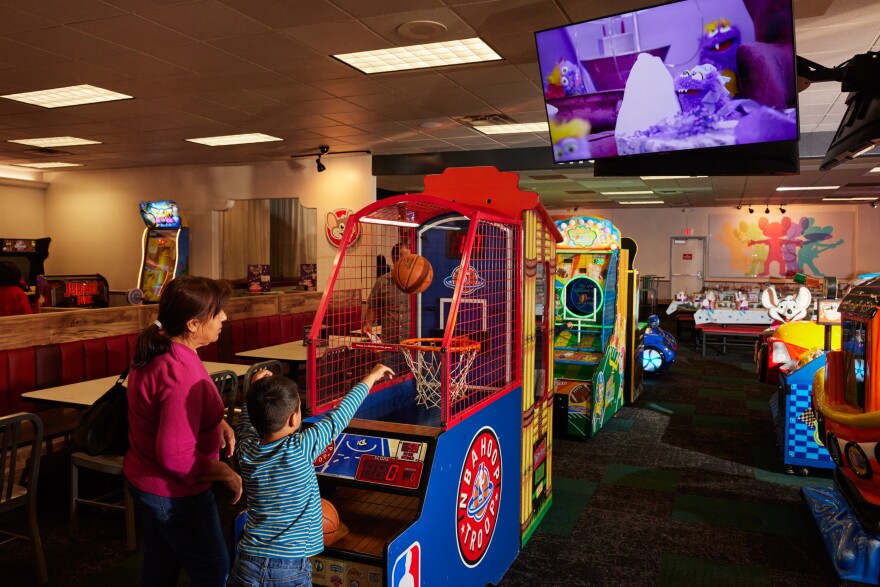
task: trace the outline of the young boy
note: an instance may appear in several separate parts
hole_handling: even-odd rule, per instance
[[[387,367],[378,363],[368,375],[345,396],[337,408],[329,412],[313,427],[300,431],[301,418],[299,392],[296,384],[283,376],[273,376],[267,371],[258,372],[248,393],[237,429],[240,472],[247,491],[248,511],[246,524],[238,546],[238,555],[233,564],[227,585],[238,587],[270,584],[274,587],[311,586],[311,564],[307,558],[324,550],[321,500],[313,464],[318,455],[344,430],[374,383],[394,373]]]

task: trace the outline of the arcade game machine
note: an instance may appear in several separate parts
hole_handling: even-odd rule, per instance
[[[168,200],[152,202],[140,202],[140,212],[146,226],[143,236],[141,270],[138,281],[138,287],[143,293],[143,302],[157,304],[163,285],[178,275],[188,274],[189,254],[189,229],[183,226],[183,221],[176,203]]]
[[[592,437],[613,417],[623,404],[623,383],[626,354],[624,330],[628,314],[626,272],[620,269],[627,267],[629,251],[620,248],[620,231],[608,220],[591,217],[573,217],[555,222],[563,237],[563,242],[557,248],[555,291],[558,302],[555,317],[554,359],[555,395],[555,432],[576,437]]]
[[[499,581],[551,504],[551,428],[550,326],[554,305],[547,282],[553,279],[555,247],[559,234],[535,193],[518,190],[518,175],[486,168],[446,169],[443,174],[425,177],[425,192],[384,198],[355,213],[346,228],[334,267],[306,342],[308,359],[307,401],[314,418],[331,408],[379,360],[395,370],[395,379],[376,385],[348,427],[315,462],[322,496],[336,507],[341,525],[321,555],[313,558],[313,582],[322,586],[485,585]],[[361,320],[348,311],[341,292],[360,291],[380,316],[382,329],[363,333]],[[375,277],[375,260],[380,253],[390,259],[393,245],[405,242],[414,256],[401,258],[388,276]],[[426,260],[432,271],[421,271],[410,289],[396,266],[426,269]],[[356,226],[361,234],[355,243],[351,235]]]
[[[826,354],[831,348],[832,335],[836,341],[835,347],[839,350],[840,328],[839,300],[829,299],[818,301],[818,319],[816,323],[795,322],[778,327],[784,329],[810,325],[811,333],[815,335],[816,325],[825,329],[824,341],[815,337],[806,344],[814,344],[809,349],[779,367],[779,388],[770,399],[770,407],[777,435],[777,443],[786,472],[807,475],[812,468],[831,469],[835,466],[829,455],[817,425],[812,403],[813,383],[816,373],[826,365]]]
[[[839,305],[842,327],[841,350],[826,353],[826,365],[817,371],[813,384],[813,398],[819,432],[835,465],[833,488],[803,488],[802,494],[813,516],[839,577],[845,581],[858,581],[876,585],[880,576],[880,484],[878,456],[878,442],[880,438],[880,276],[855,284]]]
[[[38,276],[36,289],[40,297],[43,308],[104,308],[109,306],[109,286],[106,278],[99,274],[89,274],[87,275],[74,275]]]
[[[626,352],[625,364],[630,366],[624,372],[624,396],[627,403],[634,403],[642,391],[644,370],[643,357],[644,349],[643,340],[644,326],[639,323],[639,270],[634,268],[634,263],[638,248],[637,243],[629,237],[622,237],[621,242],[621,248],[628,251],[628,263],[626,267],[626,275],[627,287],[626,304],[628,309],[624,335]]]
[[[44,263],[49,254],[48,250],[52,238],[45,238],[36,239],[0,238],[0,261],[8,261],[17,266],[28,286],[32,288],[36,285],[38,276],[45,272]],[[34,306],[34,299],[31,299],[31,305]],[[34,297],[29,294],[29,298]]]

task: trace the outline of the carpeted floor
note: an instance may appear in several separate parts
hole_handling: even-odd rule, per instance
[[[704,360],[683,341],[676,363],[668,373],[646,379],[643,393],[635,405],[626,407],[595,438],[585,441],[555,439],[553,456],[553,507],[498,587],[577,586],[739,587],[764,586],[819,587],[839,584],[799,491],[801,486],[831,486],[830,475],[822,470],[803,478],[783,474],[769,408],[772,386],[758,384],[750,354],[742,352],[720,356],[710,351]],[[70,539],[67,529],[67,485],[64,467],[56,475],[48,475],[40,487],[40,518],[51,585],[129,585],[137,582],[140,555],[123,551],[123,524],[118,514],[84,513],[81,538]],[[0,547],[1,584],[8,587],[34,584],[33,560],[29,544],[20,541]],[[24,516],[15,511],[0,516],[1,527],[24,529]]]

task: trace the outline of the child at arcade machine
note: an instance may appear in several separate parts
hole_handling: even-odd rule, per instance
[[[231,587],[271,583],[283,584],[311,584],[311,565],[308,558],[324,550],[321,515],[322,505],[313,461],[348,425],[357,408],[367,396],[374,383],[394,375],[390,368],[378,363],[346,396],[335,410],[330,411],[313,426],[300,431],[301,417],[299,392],[296,383],[282,376],[272,376],[268,370],[259,371],[254,377],[255,381],[248,394],[237,430],[239,467],[247,490],[248,514],[228,583]]]
[[[0,264],[0,316],[9,316],[27,314],[32,313],[30,304],[28,300],[27,296],[21,286],[21,272],[15,264],[3,260]]]

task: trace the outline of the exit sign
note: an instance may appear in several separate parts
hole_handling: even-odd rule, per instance
[[[683,231],[683,236],[689,236],[693,235],[693,229],[691,228],[684,228]]]
[[[693,258],[693,254],[691,253],[683,253],[682,257],[684,261],[685,260],[692,260]]]

